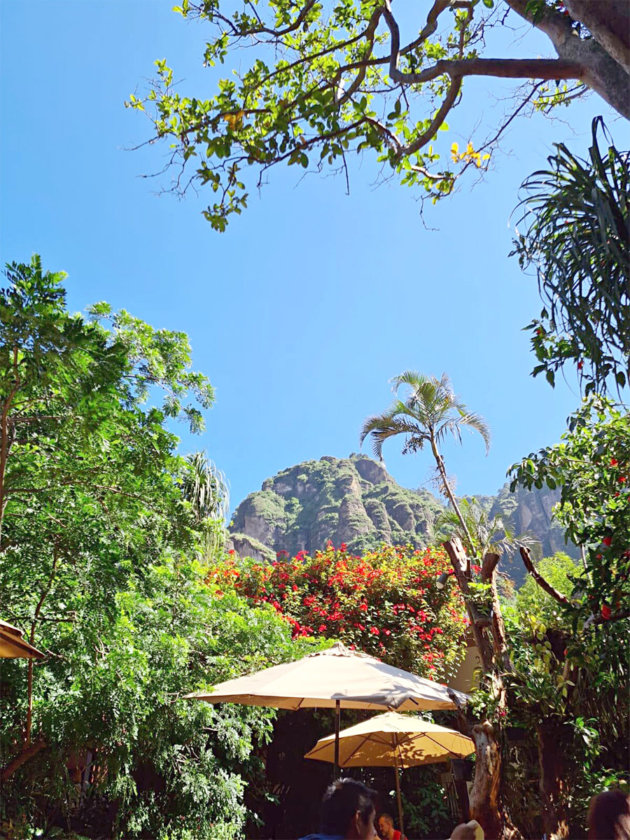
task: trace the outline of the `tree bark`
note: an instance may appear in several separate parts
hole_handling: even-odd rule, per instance
[[[488,720],[474,726],[471,733],[475,744],[476,761],[473,785],[470,794],[470,814],[472,819],[476,819],[483,828],[486,840],[498,840],[502,837],[503,823],[500,810],[501,766],[501,752],[494,728]]]
[[[444,544],[453,565],[454,571],[468,611],[476,644],[479,650],[486,678],[490,680],[490,690],[496,704],[497,714],[505,713],[507,698],[501,669],[505,667],[507,656],[507,647],[504,628],[494,582],[497,562],[496,556],[486,555],[483,566],[493,588],[493,608],[492,631],[494,644],[491,643],[479,622],[468,585],[470,574],[468,562],[461,542],[457,537]],[[495,725],[486,720],[472,727],[471,736],[475,744],[476,759],[474,780],[470,798],[470,815],[480,823],[488,840],[498,840],[506,836],[507,822],[501,805],[502,763],[501,749]],[[519,836],[509,826],[509,836]]]
[[[563,742],[564,734],[562,724],[552,720],[546,720],[536,725],[537,732],[540,778],[539,784],[541,796],[543,831],[550,840],[563,840],[569,836],[566,811],[564,805],[562,793],[563,780],[565,775]]]
[[[532,21],[528,0],[504,0],[514,11],[549,37],[560,59],[582,65],[580,80],[596,92],[614,109],[623,116],[630,120],[630,71],[628,67],[628,34],[627,25],[629,14],[627,0],[564,0],[571,17],[564,16],[558,9],[548,7],[540,19]],[[593,37],[580,37],[573,29],[572,20],[583,24],[591,33]]]
[[[42,739],[30,744],[30,745],[24,749],[3,768],[0,771],[0,782],[6,782],[21,766],[46,747],[46,742]]]

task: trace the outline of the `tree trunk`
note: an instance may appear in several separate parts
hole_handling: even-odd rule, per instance
[[[471,733],[475,744],[476,761],[473,785],[470,794],[470,817],[478,821],[484,830],[485,840],[500,840],[503,832],[503,823],[500,804],[501,774],[501,751],[493,725],[487,720],[474,726]]]
[[[582,67],[581,81],[595,91],[614,109],[630,120],[630,73],[628,23],[630,15],[627,0],[564,0],[571,17],[564,16],[558,9],[547,7],[540,19],[533,21],[531,15],[531,6],[527,0],[506,0],[507,4],[522,17],[549,37],[560,59],[577,63]],[[580,37],[573,29],[572,21],[582,23],[593,37]]]
[[[470,815],[480,823],[488,840],[517,836],[503,812],[501,803],[502,765],[501,747],[495,725],[486,720],[472,728],[471,735],[475,744],[476,758],[474,781],[470,797]],[[487,637],[485,629],[481,626],[469,591],[470,570],[461,541],[455,537],[444,545],[453,563],[454,571],[468,611],[476,644],[479,650],[486,679],[490,681],[490,692],[495,702],[497,714],[505,714],[507,699],[502,670],[506,663],[507,653],[504,628],[497,598],[496,607],[497,613],[493,618],[492,632],[494,644]],[[498,558],[494,555],[485,555],[482,577],[493,584]]]
[[[543,830],[549,840],[563,840],[568,837],[568,827],[562,793],[563,780],[565,775],[564,760],[564,734],[562,725],[552,719],[539,723],[536,728],[537,732],[540,778]]]

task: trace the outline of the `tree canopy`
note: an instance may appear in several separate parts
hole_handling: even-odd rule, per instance
[[[212,402],[212,388],[204,376],[191,370],[190,347],[185,334],[156,329],[124,312],[114,314],[102,303],[92,309],[94,321],[67,312],[61,273],[45,272],[38,257],[30,263],[8,266],[6,286],[0,292],[0,501],[3,523],[0,551],[0,601],[3,618],[22,628],[45,655],[41,662],[0,659],[0,756],[0,832],[14,838],[68,829],[91,836],[230,840],[242,836],[246,817],[244,776],[255,778],[259,767],[253,747],[268,738],[273,712],[260,709],[232,710],[180,701],[185,692],[303,653],[305,641],[291,641],[290,628],[269,609],[254,609],[235,594],[218,599],[206,581],[206,563],[221,544],[207,535],[223,503],[221,482],[203,458],[184,459],[176,453],[177,439],[166,422],[180,415],[199,430],[203,421],[201,410]]]
[[[481,143],[446,148],[437,135],[462,99],[464,80],[473,76],[532,80],[514,106],[514,114],[533,102],[543,109],[571,99],[588,85],[618,111],[630,118],[628,12],[624,0],[601,0],[596,4],[573,0],[433,0],[424,12],[411,15],[386,0],[336,0],[329,5],[315,1],[271,0],[232,5],[224,0],[183,1],[177,9],[187,19],[198,19],[208,26],[209,35],[203,58],[205,66],[226,65],[229,75],[216,78],[217,94],[180,93],[166,60],[157,60],[158,80],[146,99],[130,96],[129,106],[150,112],[157,138],[169,139],[173,162],[181,166],[174,189],[184,189],[192,180],[213,190],[217,199],[203,213],[215,229],[224,230],[230,214],[240,213],[247,203],[248,168],[257,173],[259,186],[270,168],[281,163],[302,167],[346,171],[351,153],[367,151],[405,184],[418,187],[435,200],[449,193],[458,177],[467,169],[483,167],[511,117]],[[549,37],[557,58],[511,58],[488,56],[495,29],[504,30],[514,22],[525,23]]]

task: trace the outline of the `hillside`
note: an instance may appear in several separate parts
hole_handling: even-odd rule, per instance
[[[358,553],[377,546],[382,542],[423,547],[433,541],[435,521],[445,505],[428,491],[406,489],[397,484],[382,465],[365,455],[351,455],[347,460],[325,456],[317,461],[308,461],[284,470],[264,482],[260,491],[252,493],[237,507],[230,525],[230,546],[240,554],[267,560],[272,559],[279,550],[293,555],[302,549],[310,553],[324,547],[330,539],[336,547],[345,542],[351,551]],[[516,535],[528,531],[541,541],[541,556],[547,556],[559,550],[566,551],[561,528],[551,523],[551,508],[558,499],[558,491],[539,490],[531,492],[520,489],[512,494],[506,484],[496,496],[484,496],[479,499],[493,515],[500,512]],[[505,564],[505,569],[520,584],[525,574],[519,561]],[[575,555],[575,547],[568,552]]]

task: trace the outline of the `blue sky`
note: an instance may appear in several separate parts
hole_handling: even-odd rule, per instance
[[[169,180],[139,178],[162,167],[165,150],[154,146],[128,151],[151,135],[149,122],[122,106],[129,93],[143,93],[155,59],[165,57],[185,90],[212,95],[212,83],[201,67],[204,25],[184,22],[163,0],[75,0],[17,3],[0,2],[1,189],[0,254],[3,263],[41,253],[47,269],[68,271],[69,306],[77,310],[102,299],[155,325],[188,332],[192,342],[195,368],[209,375],[218,396],[200,440],[183,439],[183,449],[203,448],[229,479],[233,506],[275,472],[304,460],[358,451],[358,432],[365,417],[386,409],[392,397],[388,380],[408,367],[438,376],[447,371],[459,396],[488,421],[493,433],[492,449],[486,458],[481,440],[466,435],[463,446],[448,445],[444,453],[460,494],[493,493],[503,484],[507,467],[522,456],[559,438],[567,416],[580,400],[576,383],[560,383],[555,390],[529,376],[533,361],[523,327],[541,309],[534,279],[520,274],[516,260],[508,259],[513,231],[508,225],[522,179],[544,164],[554,141],[564,140],[580,151],[587,146],[592,116],[609,113],[600,99],[592,95],[550,121],[541,116],[515,123],[484,182],[474,188],[467,182],[454,197],[425,214],[430,229],[423,228],[414,194],[392,182],[375,188],[377,168],[367,159],[352,167],[350,196],[341,178],[301,177],[289,170],[275,172],[260,195],[253,190],[248,211],[219,235],[202,219],[203,196],[179,200],[159,192]],[[452,140],[465,143],[471,121],[489,125],[498,112],[497,98],[509,91],[490,82],[474,82],[467,87],[462,119],[451,118]],[[385,447],[386,466],[399,482],[409,487],[428,486],[431,466],[428,454],[402,457],[394,441]],[[532,40],[534,54],[550,53],[546,42]]]

